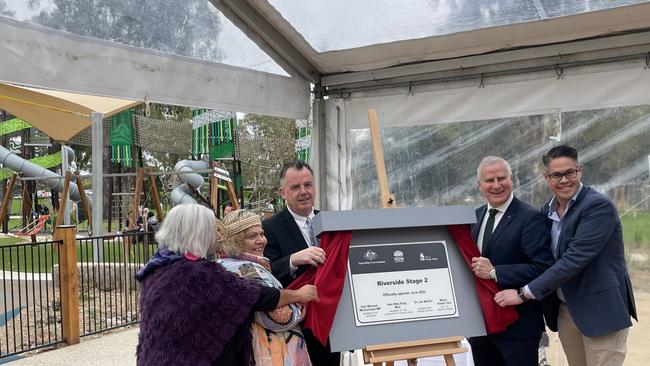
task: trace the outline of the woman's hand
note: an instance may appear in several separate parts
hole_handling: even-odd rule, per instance
[[[284,289],[280,290],[280,298],[278,304],[275,306],[278,308],[289,304],[298,303],[306,303],[312,301],[319,302],[318,294],[316,286],[312,285],[303,285],[300,289],[296,290],[290,290]]]
[[[296,301],[302,303],[306,303],[311,301],[315,301],[317,302],[319,301],[318,292],[316,286],[307,284],[301,287],[301,288],[297,290],[298,294],[301,299],[302,300]]]

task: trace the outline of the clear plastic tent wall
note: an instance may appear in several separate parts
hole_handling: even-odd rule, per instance
[[[325,107],[328,120],[324,132],[327,184],[327,209],[379,208],[379,191],[367,119],[367,109],[377,109],[390,189],[396,196],[398,205],[409,206],[453,205],[460,204],[480,205],[484,201],[477,189],[476,168],[483,157],[493,155],[504,157],[512,164],[514,191],[517,196],[538,207],[551,195],[542,176],[541,156],[556,144],[568,144],[578,149],[584,169],[583,180],[614,199],[622,213],[629,208],[648,208],[650,155],[650,72],[644,61],[568,70],[560,77],[553,71],[480,81],[476,80],[353,94],[344,99],[330,98]]]
[[[305,39],[317,52],[323,52],[355,48],[377,44],[444,35],[478,29],[537,20],[646,2],[641,0],[458,0],[453,1],[447,0],[436,1],[428,0],[402,0],[397,3],[391,0],[358,0],[354,1],[338,0],[298,2],[290,0],[270,0],[269,2]]]
[[[239,32],[226,47],[226,30],[233,26],[211,5],[258,11],[248,19],[267,21],[278,36],[270,40],[290,45],[304,76],[314,70],[314,80],[333,91],[337,81],[359,75],[372,84],[376,73],[420,67],[424,62],[455,62],[467,56],[498,56],[499,51],[589,39],[632,31],[640,38],[649,37],[648,0],[405,0],[398,3],[386,0],[327,1],[257,0],[227,1],[209,0],[171,1],[0,0],[0,26],[1,80],[35,86],[164,103],[237,110],[303,119],[308,112],[309,86],[305,80],[265,68],[274,62],[234,55],[253,44]],[[320,138],[313,138],[320,175],[325,177],[323,209],[345,209],[378,206],[377,187],[366,125],[368,108],[378,109],[391,188],[401,205],[416,206],[478,202],[475,173],[480,158],[488,154],[501,155],[514,164],[516,193],[536,205],[549,195],[540,178],[540,157],[549,147],[559,143],[573,144],[580,150],[585,169],[585,181],[607,192],[623,209],[647,203],[648,153],[646,116],[650,98],[650,71],[642,58],[594,64],[564,70],[530,71],[522,74],[387,87],[378,82],[374,89],[336,94],[316,103]]]
[[[515,194],[538,207],[551,195],[542,176],[541,156],[556,144],[567,144],[578,148],[584,169],[583,180],[613,198],[621,212],[636,208],[650,209],[650,143],[650,73],[647,59],[587,65],[564,70],[532,71],[515,75],[416,83],[398,86],[382,86],[373,70],[358,75],[358,84],[373,85],[362,90],[337,92],[315,109],[325,117],[316,145],[323,158],[318,162],[326,194],[321,209],[379,208],[379,190],[368,127],[367,110],[377,109],[390,188],[401,206],[421,206],[465,204],[478,205],[484,202],[477,189],[476,167],[486,155],[500,155],[512,163]],[[611,1],[536,0],[526,1],[423,1],[403,1],[397,6],[391,1],[325,1],[302,4],[284,0],[269,0],[272,4],[316,52],[315,63],[332,72],[363,71],[359,65],[373,65],[377,68],[396,65],[397,56],[390,58],[390,48],[408,47],[427,38],[436,46],[435,37],[453,36],[460,40],[465,32],[600,11],[648,2],[631,0]],[[409,62],[436,60],[419,49],[415,54],[401,54]],[[325,84],[354,79],[355,75],[335,74]],[[341,62],[337,68],[332,61],[336,59],[347,61],[342,55],[358,56],[357,64]],[[463,56],[452,44],[440,58]],[[576,32],[576,39],[594,37],[599,31]],[[596,26],[615,29],[614,23],[605,23]],[[573,39],[560,36],[556,42]],[[373,48],[377,44],[384,44],[384,49]],[[479,44],[473,50],[483,50]]]
[[[172,1],[132,0],[113,1],[57,0],[0,0],[0,24],[2,63],[0,70],[0,81],[18,84],[73,92],[204,108],[215,108],[296,118],[306,118],[309,108],[309,84],[299,77],[291,77],[254,43],[227,19],[207,0]]]

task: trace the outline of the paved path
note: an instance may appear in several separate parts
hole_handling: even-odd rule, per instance
[[[135,355],[139,328],[135,327],[107,334],[82,338],[82,342],[76,345],[61,348],[44,352],[34,355],[26,357],[7,363],[10,366],[68,366],[79,365],[108,366],[117,365],[121,366],[136,365],[136,360]]]
[[[109,366],[127,366],[136,364],[135,354],[139,329],[137,327],[98,336],[92,339],[83,339],[80,344],[61,348],[22,358],[5,364],[9,366],[74,366],[78,365]],[[363,366],[362,357],[357,358],[355,354],[347,356],[342,365],[349,366]],[[444,360],[440,357],[420,360],[421,366],[444,366]],[[456,365],[463,366],[472,364],[470,354],[461,354],[456,356]],[[406,365],[404,361],[395,365]],[[469,344],[463,344],[469,348]]]

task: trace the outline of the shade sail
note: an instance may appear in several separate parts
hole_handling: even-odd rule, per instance
[[[103,113],[105,118],[119,112],[142,103],[141,101],[95,96],[66,92],[24,87],[0,83],[0,108],[5,110],[29,123],[55,140],[63,143],[67,142],[78,133],[91,126],[91,112],[97,112]]]

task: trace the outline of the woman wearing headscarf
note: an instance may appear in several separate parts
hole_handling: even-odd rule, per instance
[[[219,262],[228,270],[234,272],[243,277],[267,287],[282,289],[282,285],[272,274],[269,260],[263,256],[266,240],[259,216],[251,212],[242,210],[237,210],[226,215],[219,226],[222,242],[219,253],[220,257]],[[304,306],[300,303],[294,303],[270,312],[266,311],[259,311],[255,313],[255,321],[252,325],[254,358],[257,366],[311,366],[307,347],[301,330],[300,323],[304,317]]]
[[[316,287],[303,287],[296,291],[282,290],[262,286],[229,272],[222,266],[208,259],[218,248],[215,217],[210,209],[196,204],[187,204],[174,207],[168,214],[156,235],[159,245],[157,252],[136,276],[141,283],[139,342],[137,348],[137,365],[254,365],[251,327],[254,311],[269,311],[291,303],[317,300]]]

